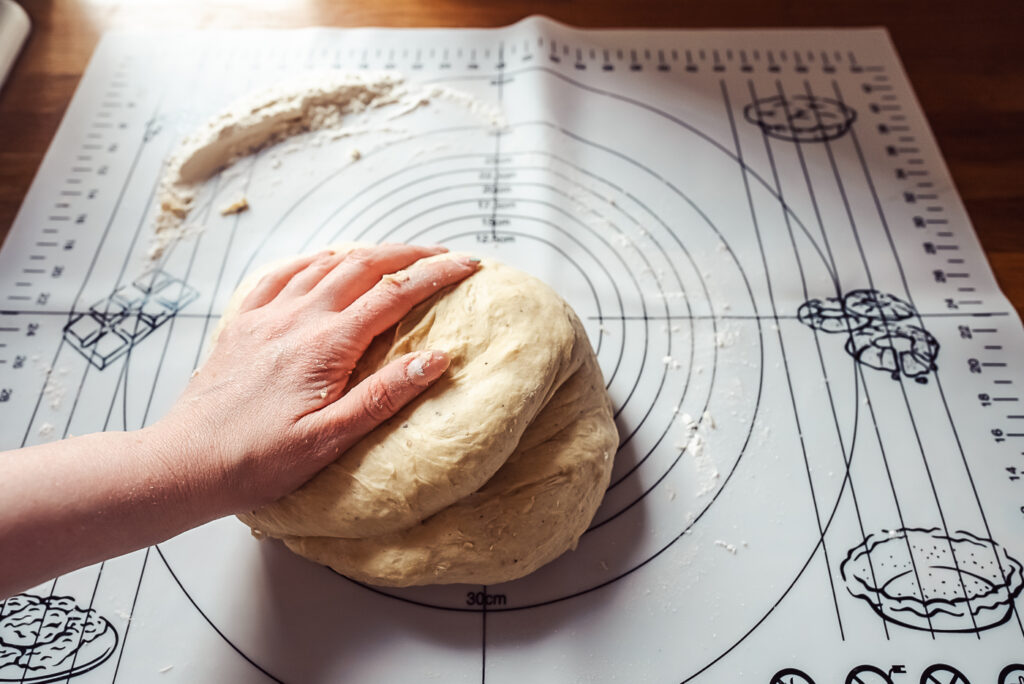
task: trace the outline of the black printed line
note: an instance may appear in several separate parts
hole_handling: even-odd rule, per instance
[[[116,402],[118,392],[117,388],[121,386],[126,374],[126,365],[123,365],[119,375],[119,379],[115,385],[115,390],[110,400],[102,428],[104,432],[108,430],[110,422]],[[93,609],[95,599],[105,566],[106,560],[100,563],[88,605],[87,610]],[[65,681],[69,682],[75,670],[75,665],[79,651],[84,641],[85,635],[84,630],[79,636],[77,645],[74,651],[74,654],[68,676]],[[93,365],[89,363],[85,363],[85,375]],[[75,411],[73,409],[70,415],[74,415]],[[71,419],[69,416],[69,425]]]
[[[29,675],[30,671],[31,660],[37,646],[40,634],[43,632],[43,627],[46,623],[46,618],[50,608],[49,604],[45,604],[41,615],[38,620],[39,628],[34,638],[32,646],[27,652],[24,657],[25,665],[19,680],[20,684],[25,684],[25,678]],[[53,596],[58,578],[54,578],[49,584],[49,588],[47,592],[48,598]],[[5,607],[7,598],[5,598],[3,604]]]
[[[482,588],[483,599],[481,613],[481,684],[485,684],[486,680],[486,664],[487,642],[487,588],[485,584]]]
[[[230,640],[213,622],[195,601],[185,588],[180,580],[171,567],[159,546],[157,545],[147,549],[147,556],[150,549],[155,550],[171,577],[182,593],[203,619],[225,643],[243,659],[271,680],[280,684],[284,684],[283,681],[265,669],[249,657]]]
[[[879,450],[898,518],[900,529],[906,529],[907,525],[903,513],[900,498],[897,493],[879,423],[874,410],[874,405],[870,398],[867,379],[863,365],[857,364],[856,370],[865,389],[865,396],[873,425]],[[914,557],[909,539],[904,535],[907,554],[910,559],[912,571],[921,600],[924,601],[924,591],[916,561]],[[928,618],[929,630],[934,641],[935,633],[929,616]]]
[[[855,393],[853,403],[855,412],[849,449],[845,446],[837,408],[832,388],[832,380],[825,361],[820,339],[820,331],[811,328],[821,373],[824,379],[829,405],[845,471],[849,476],[860,422],[859,383],[855,383]],[[787,214],[782,211],[799,273],[805,302],[810,299],[805,270],[791,222]],[[774,182],[779,196],[784,194],[769,135],[761,131]],[[863,543],[867,545],[867,536],[853,479],[850,476],[849,485],[856,518]],[[786,118],[790,117],[789,106],[781,82],[776,80],[776,90],[782,102]],[[805,173],[804,177],[808,193],[814,205],[818,207],[817,196],[809,175]],[[800,159],[802,165],[806,170],[806,165],[801,142],[797,139],[793,143]],[[874,563],[869,554],[867,558],[872,581],[876,581]],[[824,224],[821,220],[820,213],[816,212],[820,231],[827,242]],[[890,639],[887,622],[884,618],[880,618],[886,639]],[[748,84],[753,101],[758,101],[752,80]],[[831,248],[826,243],[826,251],[831,255]],[[837,282],[837,289],[841,289],[841,283]],[[838,271],[833,264],[833,269],[838,275]],[[853,324],[847,321],[848,327]]]
[[[145,551],[142,566],[140,570],[139,577],[135,590],[129,616],[125,626],[125,630],[118,656],[113,676],[111,680],[111,684],[116,684],[123,655],[126,649],[131,626],[133,623],[134,613],[140,593],[143,580],[147,565],[150,552],[153,547],[148,547]]]
[[[212,314],[216,299],[222,283],[229,255],[236,236],[241,217],[240,213],[233,216],[232,226],[220,265],[215,283],[210,295],[210,299],[207,314],[204,318],[203,326],[193,363],[193,369],[198,367]],[[249,164],[248,172],[245,183],[241,192],[244,197],[251,183],[253,172],[262,153],[257,152]]]
[[[840,614],[834,580],[824,537],[825,535],[805,443],[794,391],[787,353],[781,331],[776,324],[776,332],[781,354],[790,397],[792,413],[800,444],[819,536],[822,548],[838,626],[841,640],[845,641],[844,631]],[[761,257],[770,305],[774,316],[777,312],[773,286],[759,223],[747,174],[735,121],[725,81],[720,79],[720,87],[732,134],[736,157],[739,161],[742,179],[754,231]]]
[[[843,181],[837,165],[832,147],[831,141],[825,140],[824,146],[836,185],[839,191],[851,231],[859,250],[862,263],[868,274],[869,284],[874,289],[863,248]],[[930,615],[926,615],[931,637],[936,638]],[[808,97],[814,97],[809,82],[804,81],[805,91]],[[892,491],[895,505],[899,508],[899,500],[894,485]],[[866,382],[864,382],[865,396],[870,404],[870,391]],[[924,588],[919,582],[918,586],[921,600],[924,600]],[[875,423],[876,433],[880,430],[872,410],[872,418]],[[910,542],[906,539],[907,553],[911,553]],[[820,115],[816,112],[817,125],[821,125]],[[850,132],[852,136],[852,126]]]

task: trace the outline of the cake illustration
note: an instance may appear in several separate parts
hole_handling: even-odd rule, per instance
[[[847,132],[856,118],[856,112],[845,104],[836,100],[806,94],[787,96],[778,95],[756,100],[744,109],[744,116],[747,121],[760,127],[766,135],[782,140],[794,142],[821,142],[838,138]]]
[[[845,351],[861,364],[890,373],[897,380],[901,374],[918,382],[926,382],[928,374],[937,369],[936,360],[939,350],[939,343],[926,329],[907,321],[918,314],[912,305],[896,296],[871,289],[857,289],[849,292],[841,298],[811,299],[802,304],[797,313],[798,320],[809,327],[827,333],[848,333]]]

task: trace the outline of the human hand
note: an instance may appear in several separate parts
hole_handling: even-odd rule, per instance
[[[265,276],[243,301],[238,317],[223,329],[209,357],[167,416],[148,430],[173,448],[159,450],[165,466],[209,518],[254,509],[293,491],[433,383],[447,368],[450,361],[442,349],[414,352],[392,362],[353,387],[348,387],[349,376],[374,337],[388,329],[420,302],[473,273],[478,265],[472,258],[454,256],[425,262],[420,259],[446,252],[445,248],[387,245],[338,253],[330,252],[299,258]]]

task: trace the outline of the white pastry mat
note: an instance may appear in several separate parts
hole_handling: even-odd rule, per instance
[[[577,550],[526,579],[502,585],[383,590],[362,586],[292,555],[277,543],[258,543],[233,519],[221,520],[154,547],[60,577],[28,592],[94,611],[104,633],[49,670],[0,666],[0,681],[37,681],[57,672],[76,681],[398,681],[1019,682],[1024,638],[1019,610],[1024,411],[1019,402],[1022,325],[997,286],[889,39],[884,31],[580,31],[532,18],[500,30],[322,30],[107,36],[97,50],[0,255],[0,447],[14,447],[91,431],[138,428],[163,414],[185,383],[229,294],[247,269],[273,258],[341,240],[438,242],[500,259],[545,279],[569,299],[587,325],[615,402],[623,442],[606,502]],[[182,136],[238,95],[307,69],[396,69],[416,81],[446,84],[504,108],[510,125],[496,134],[463,108],[435,102],[366,137],[270,148],[209,182],[194,218],[206,229],[171,250],[153,287],[141,280],[161,162]],[[245,195],[252,209],[226,217],[215,210]],[[10,620],[0,623],[0,641],[17,640]],[[695,439],[679,418],[685,413],[701,423]]]

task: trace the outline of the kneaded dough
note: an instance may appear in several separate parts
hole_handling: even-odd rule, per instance
[[[279,538],[293,551],[360,581],[390,586],[459,582],[493,584],[523,576],[574,547],[591,520],[607,487],[618,439],[610,403],[596,359],[579,320],[566,302],[540,280],[494,261],[484,259],[478,272],[416,307],[397,326],[375,339],[353,374],[352,385],[395,358],[413,350],[440,349],[451,355],[451,366],[437,383],[325,468],[299,490],[263,508],[238,516],[260,536]],[[241,302],[271,265],[248,277],[237,289],[222,318],[221,327],[237,314]]]

